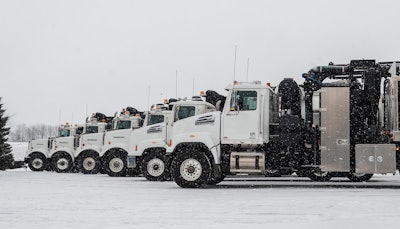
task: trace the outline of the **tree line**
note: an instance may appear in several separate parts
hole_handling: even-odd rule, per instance
[[[26,142],[33,139],[43,139],[45,138],[57,136],[58,130],[58,126],[52,125],[41,124],[31,125],[29,126],[25,124],[18,124],[18,125],[11,129],[11,132],[9,136],[9,141],[14,142]]]

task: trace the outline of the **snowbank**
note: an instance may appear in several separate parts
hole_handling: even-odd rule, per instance
[[[11,145],[12,149],[12,153],[14,156],[14,160],[17,161],[23,161],[28,148],[28,143],[26,142],[7,142]]]

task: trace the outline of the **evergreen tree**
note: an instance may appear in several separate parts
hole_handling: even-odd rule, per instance
[[[5,116],[4,111],[5,113],[5,109],[2,108],[3,104],[1,102],[1,96],[0,99],[0,170],[4,170],[8,168],[11,168],[14,162],[14,160],[13,156],[11,152],[11,147],[7,142],[8,138],[7,137],[10,132],[10,128],[7,128],[6,125],[9,118],[9,117]]]

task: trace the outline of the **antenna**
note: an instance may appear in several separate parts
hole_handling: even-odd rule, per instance
[[[147,109],[150,109],[150,84],[148,87],[148,98],[147,105]]]
[[[60,108],[59,113],[59,118],[58,127],[61,123],[61,115],[62,111]]]
[[[176,70],[176,100],[178,98],[177,93],[178,95],[178,70]]]
[[[195,83],[195,79],[193,79],[193,85],[192,92],[192,96],[196,95],[194,93]]]
[[[247,60],[247,69],[246,82],[248,82],[248,78],[249,68],[249,57]]]
[[[236,67],[236,63],[237,49],[237,45],[235,45],[235,49],[234,60],[234,68],[233,77],[233,81],[235,81],[235,75]]]
[[[89,117],[88,116],[88,104],[86,104],[86,113],[85,118]]]

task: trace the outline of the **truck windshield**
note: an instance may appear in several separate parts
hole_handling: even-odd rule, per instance
[[[119,120],[117,123],[116,129],[130,129],[131,125],[131,121],[129,120]]]
[[[161,115],[149,114],[147,125],[151,125],[164,122],[164,115]]]
[[[87,134],[94,133],[98,133],[98,126],[86,126],[86,132]]]
[[[190,117],[195,115],[195,107],[193,106],[177,106],[176,109],[175,121],[176,121]]]
[[[60,137],[65,137],[70,136],[70,130],[68,129],[60,129],[59,134]]]

